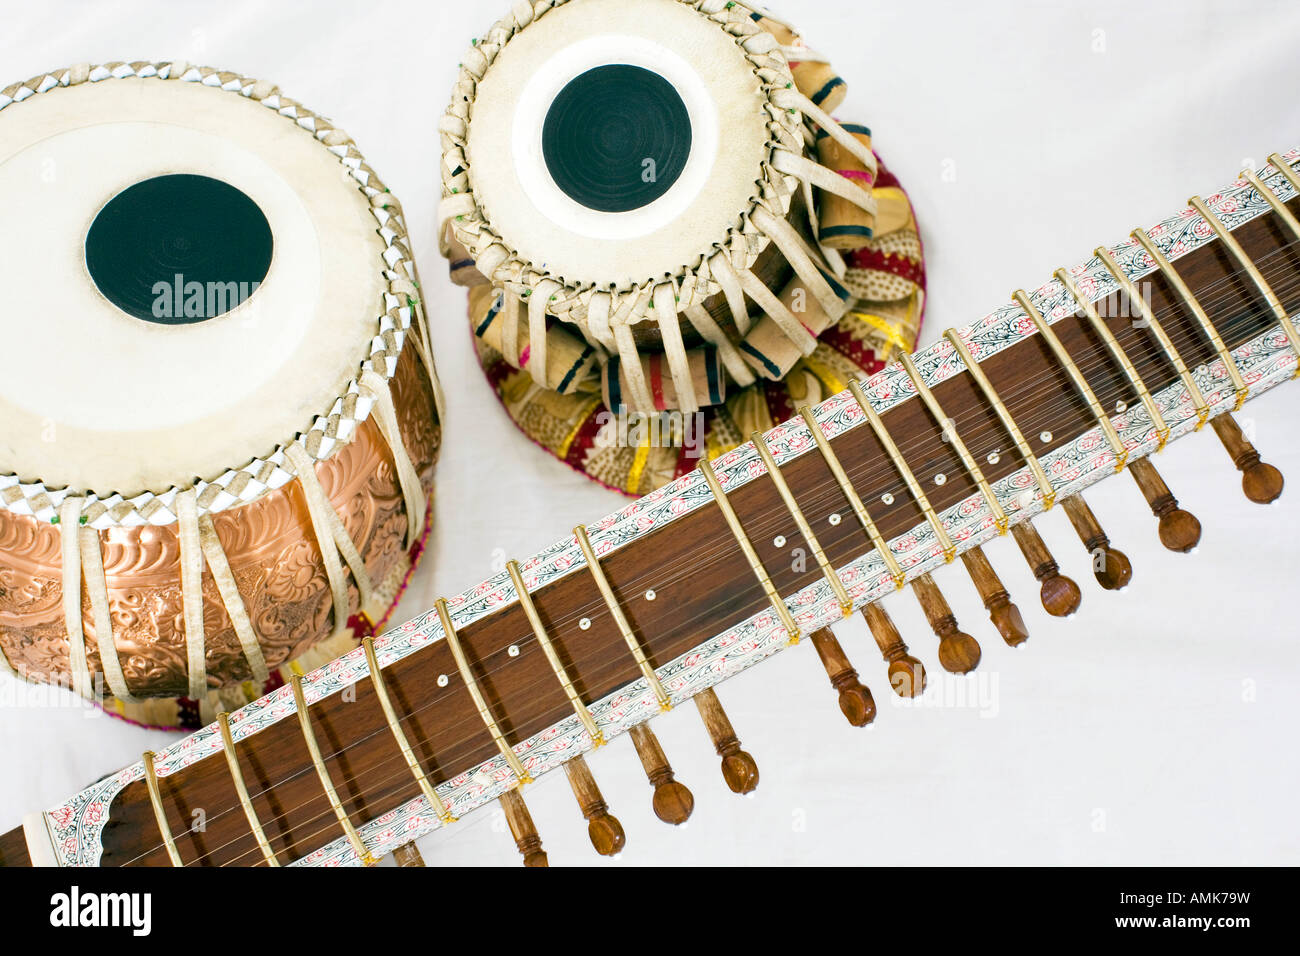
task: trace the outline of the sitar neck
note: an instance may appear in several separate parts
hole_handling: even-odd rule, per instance
[[[856,607],[864,609],[900,693],[920,692],[924,672],[876,602],[899,587],[913,587],[939,639],[938,660],[951,671],[968,670],[979,662],[979,643],[958,628],[930,572],[961,557],[1005,641],[1023,641],[1023,624],[979,546],[997,534],[1012,533],[1042,586],[1042,600],[1051,614],[1073,611],[1079,596],[1033,529],[1033,517],[1061,502],[1087,548],[1102,559],[1097,579],[1109,588],[1127,580],[1123,565],[1079,495],[1088,485],[1126,469],[1134,473],[1170,547],[1188,547],[1197,533],[1148,459],[1168,443],[1211,423],[1258,501],[1281,489],[1229,416],[1243,401],[1295,374],[1300,345],[1290,318],[1300,307],[1295,151],[1263,170],[1029,291],[1019,291],[990,315],[858,384],[811,360],[807,364],[833,397],[493,578],[230,716],[228,736],[214,725],[115,776],[39,818],[60,863],[169,863],[253,863],[355,863],[384,853],[565,764],[589,819],[605,819],[577,755],[634,727],[637,746],[667,818],[690,811],[645,726],[660,711],[696,697],[735,788],[750,786],[750,768],[710,688],[809,634],[839,691],[845,711],[865,720],[869,701],[825,628]],[[505,807],[521,846],[540,854],[517,794]],[[203,832],[190,825],[194,806],[207,810]],[[237,799],[231,776],[241,776],[248,800]]]

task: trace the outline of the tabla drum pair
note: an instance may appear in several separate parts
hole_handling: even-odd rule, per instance
[[[291,667],[312,668],[344,652],[388,615],[422,548],[441,433],[440,399],[417,276],[402,210],[344,132],[266,83],[179,62],[73,66],[0,92],[0,319],[6,362],[0,381],[0,665],[29,680],[65,684],[120,716],[151,726],[197,726],[285,681]]]
[[[27,679],[65,684],[120,716],[153,726],[193,726],[345,651],[388,616],[422,549],[444,416],[428,327],[402,209],[343,132],[267,83],[174,61],[71,67],[0,92],[0,189],[7,226],[0,234],[0,324],[9,360],[0,383],[0,665]],[[914,344],[925,298],[921,246],[909,201],[874,153],[867,128],[833,119],[846,84],[788,23],[725,0],[538,0],[519,3],[466,52],[441,131],[439,238],[455,281],[466,286],[480,360],[512,419],[535,441],[588,476],[625,493],[645,493],[877,368],[893,349]]]

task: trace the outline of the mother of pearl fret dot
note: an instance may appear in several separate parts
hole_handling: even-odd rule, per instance
[[[651,601],[655,600],[657,595],[653,589],[650,589],[645,592],[645,596],[646,600]]]
[[[509,656],[513,658],[518,657],[520,653],[520,648],[516,645],[513,644],[508,647],[507,652]]]
[[[580,630],[588,630],[591,626],[591,622],[589,618],[584,617],[578,622]]]
[[[448,686],[449,682],[449,677],[445,674],[440,674],[437,679],[437,685],[440,687],[444,687]]]
[[[1122,401],[1118,401],[1115,406],[1116,412],[1121,414],[1125,412],[1127,408],[1126,403]]]
[[[1044,431],[1040,433],[1040,440],[1044,443],[1050,443],[1053,437],[1051,431]]]
[[[995,451],[990,453],[987,457],[987,462],[991,465],[996,465],[1000,460],[1000,456],[998,452]]]
[[[841,522],[841,516],[837,513],[833,513],[829,516],[828,521],[832,526],[838,526]]]
[[[943,473],[937,473],[934,478],[934,484],[941,486],[946,483],[946,475]]]
[[[887,505],[892,505],[894,501],[894,496],[890,493],[886,493],[881,496],[881,500],[883,504]]]
[[[787,540],[783,535],[779,535],[774,539],[773,543],[775,547],[780,548],[786,546]]]

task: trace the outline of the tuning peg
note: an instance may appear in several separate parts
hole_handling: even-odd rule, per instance
[[[1089,506],[1078,493],[1062,500],[1061,504],[1084,546],[1091,555],[1094,576],[1102,588],[1108,590],[1119,590],[1131,583],[1132,567],[1128,558],[1123,552],[1110,547],[1110,541]]]
[[[517,786],[501,794],[499,801],[518,849],[523,856],[525,867],[548,867],[548,861],[534,823],[523,798]]]
[[[425,862],[415,842],[411,841],[398,847],[393,852],[394,861],[398,867],[426,867]]]
[[[588,822],[588,832],[590,840],[597,853],[604,856],[612,856],[622,850],[626,843],[626,836],[619,820],[608,812],[608,806],[583,756],[579,755],[565,764],[567,777],[584,817]]]
[[[1012,533],[1035,577],[1041,584],[1040,597],[1043,608],[1053,616],[1064,617],[1074,613],[1079,607],[1081,600],[1081,591],[1074,581],[1060,573],[1058,564],[1030,521],[1026,520],[1012,527]]]
[[[715,747],[717,753],[722,759],[722,772],[727,785],[734,793],[745,794],[756,789],[759,779],[759,772],[753,757],[742,749],[736,734],[713,688],[706,688],[695,696],[695,702]]]
[[[933,630],[940,642],[939,655],[941,666],[952,673],[963,674],[971,671],[978,665],[981,655],[980,645],[972,636],[960,631],[950,606],[927,572],[912,580],[912,587]]]
[[[652,804],[655,815],[664,822],[674,825],[684,824],[691,814],[694,804],[693,795],[687,787],[674,779],[672,769],[657,738],[646,722],[631,728],[629,733],[650,783],[654,789]]]
[[[1283,489],[1284,480],[1280,471],[1275,467],[1261,461],[1259,453],[1244,436],[1240,427],[1231,414],[1226,413],[1211,419],[1211,424],[1238,470],[1242,472],[1242,487],[1247,498],[1256,503],[1267,504],[1279,497]]]
[[[1153,513],[1159,520],[1158,534],[1162,543],[1169,551],[1188,552],[1200,541],[1201,525],[1196,517],[1179,507],[1177,500],[1148,458],[1141,458],[1130,462],[1128,470],[1133,476]]]
[[[908,648],[888,614],[879,604],[869,604],[863,607],[863,615],[884,659],[887,663],[890,685],[898,696],[910,698],[918,696],[924,691],[926,684],[926,673],[923,664],[908,652]]]
[[[859,727],[869,724],[876,716],[876,707],[870,690],[859,681],[857,670],[853,668],[837,638],[829,628],[822,628],[812,633],[811,639],[833,687],[839,694],[839,708],[852,726]]]
[[[981,548],[973,547],[962,553],[961,557],[990,615],[990,619],[1008,646],[1017,647],[1028,639],[1027,629],[1019,609],[1011,600],[1008,592]]]

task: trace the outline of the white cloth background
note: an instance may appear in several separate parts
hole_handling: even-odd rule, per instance
[[[1081,612],[1065,623],[1045,617],[1024,562],[1009,538],[987,547],[1024,613],[1033,636],[1016,654],[998,641],[960,567],[937,574],[963,626],[984,644],[985,660],[970,681],[941,674],[929,629],[909,592],[885,601],[914,651],[930,665],[932,686],[918,707],[902,707],[888,690],[881,661],[860,618],[837,629],[881,709],[871,731],[849,728],[808,642],[720,687],[720,695],[763,780],[750,800],[729,794],[695,709],[685,705],[654,723],[679,776],[698,801],[689,826],[675,831],[652,818],[648,788],[629,742],[621,738],[589,761],[630,841],[618,864],[1293,863],[1300,861],[1294,794],[1300,786],[1293,736],[1300,664],[1291,588],[1300,487],[1269,509],[1246,503],[1235,472],[1209,429],[1170,448],[1158,464],[1178,496],[1204,523],[1203,544],[1194,556],[1165,553],[1133,481],[1121,475],[1087,495],[1115,543],[1134,559],[1134,584],[1120,596],[1099,591],[1062,512],[1039,519],[1043,536],[1085,591]],[[852,89],[839,115],[873,127],[876,146],[913,194],[926,244],[931,294],[925,340],[974,319],[1103,243],[1176,212],[1192,192],[1209,193],[1270,152],[1300,144],[1299,6],[1280,2],[881,3],[858,0],[785,0],[778,5],[836,65]],[[474,362],[463,293],[449,283],[433,237],[438,184],[436,127],[462,50],[507,8],[502,2],[92,3],[47,2],[6,5],[0,17],[0,85],[79,61],[182,58],[266,78],[348,130],[405,206],[429,297],[439,367],[450,403],[431,551],[398,614],[401,619],[485,578],[502,556],[524,556],[619,506],[621,501],[548,457],[513,429]],[[36,707],[9,681],[0,686],[0,824],[6,829],[163,743],[164,737],[68,707]],[[530,787],[526,795],[554,865],[597,862],[563,773]],[[421,843],[429,864],[516,864],[518,857],[498,811],[486,809]],[[1285,387],[1252,404],[1241,414],[1266,458],[1300,483],[1300,426],[1286,417],[1297,392]],[[3,221],[3,229],[39,230],[40,224]]]

